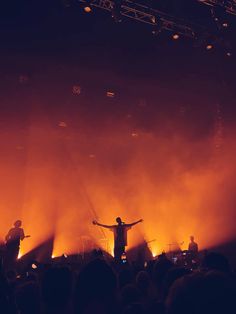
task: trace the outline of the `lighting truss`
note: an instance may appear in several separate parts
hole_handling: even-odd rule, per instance
[[[177,19],[162,12],[158,10],[150,8],[150,7],[142,5],[136,2],[128,0],[123,0],[121,3],[120,12],[121,16],[136,20],[140,22],[148,24],[154,27],[161,24],[161,28],[170,31],[176,32],[181,35],[183,35],[187,37],[194,38],[195,35],[193,27],[185,23],[183,20]],[[112,12],[115,6],[115,0],[92,0],[88,3],[93,7],[96,7],[104,10]],[[87,1],[85,0],[78,0],[86,5]]]
[[[234,15],[236,15],[236,0],[197,0],[197,1],[210,6],[214,7],[219,6],[217,7],[222,7],[228,13]]]

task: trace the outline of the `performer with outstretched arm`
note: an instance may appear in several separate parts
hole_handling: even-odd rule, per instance
[[[108,225],[102,224],[96,221],[93,221],[93,224],[101,227],[106,228],[113,232],[114,236],[114,256],[117,261],[121,260],[121,257],[124,252],[125,254],[125,248],[127,245],[127,231],[133,227],[135,225],[141,222],[143,222],[143,220],[141,219],[135,222],[129,224],[125,224],[121,219],[122,218],[118,217],[116,219],[117,225]]]

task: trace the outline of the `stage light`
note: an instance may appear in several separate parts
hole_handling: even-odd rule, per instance
[[[156,18],[157,17],[153,16],[152,15],[151,20],[153,24],[156,24]]]
[[[152,32],[153,35],[156,36],[160,34],[161,32],[161,30],[153,29]]]
[[[92,12],[91,1],[89,0],[87,0],[85,4],[84,5],[84,11],[87,13],[91,13]]]
[[[36,263],[32,263],[32,266],[31,264],[32,269],[37,269],[38,267]]]
[[[121,261],[123,264],[127,263],[127,257],[125,251],[121,256]]]
[[[215,21],[218,28],[219,29],[226,28],[230,25],[229,24],[227,20],[227,15],[225,9],[225,8],[215,5],[217,6],[212,7],[211,10],[211,15],[214,21]]]
[[[213,49],[213,45],[211,44],[207,44],[206,47],[207,50],[209,50]]]
[[[231,52],[227,52],[226,54],[229,58],[230,56],[231,58],[232,54]]]
[[[112,91],[107,91],[106,94],[106,96],[110,98],[114,98],[115,97],[115,93]]]
[[[56,257],[53,255],[50,257],[53,259]]]
[[[80,95],[81,93],[81,86],[79,85],[73,85],[72,89],[72,93],[75,95]]]
[[[92,8],[88,5],[87,4],[84,8],[84,10],[86,13],[90,13],[92,10]]]
[[[155,24],[152,31],[152,34],[156,36],[160,34],[162,30],[163,22],[161,20],[157,20],[156,26]]]
[[[22,257],[22,253],[20,252],[19,251],[17,259],[20,259]]]
[[[67,257],[68,259],[68,255],[64,253],[63,252],[62,257],[66,259]]]
[[[180,36],[178,36],[180,35],[176,33],[175,34],[174,33],[172,37],[174,40],[178,40]]]
[[[62,121],[61,120],[58,124],[59,127],[67,127],[67,126],[66,122]]]

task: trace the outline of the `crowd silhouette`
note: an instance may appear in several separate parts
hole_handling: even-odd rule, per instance
[[[236,313],[236,279],[235,274],[230,267],[228,261],[223,255],[214,252],[206,254],[198,268],[194,269],[177,266],[163,253],[156,259],[142,265],[134,263],[118,263],[114,260],[108,262],[102,254],[97,255],[87,262],[79,265],[74,269],[65,263],[57,264],[43,264],[34,269],[28,269],[21,273],[11,270],[0,270],[0,313],[7,314],[90,314],[94,313],[101,314],[181,314],[220,314]]]
[[[163,253],[153,260],[143,261],[138,260],[130,262],[122,259],[127,243],[127,230],[143,220],[139,220],[130,224],[125,224],[119,216],[116,220],[117,225],[104,225],[94,221],[95,225],[109,228],[114,234],[114,259],[108,258],[101,250],[92,252],[88,259],[81,263],[69,264],[66,258],[62,258],[59,263],[40,264],[36,261],[31,261],[28,266],[20,269],[17,265],[17,256],[19,252],[20,242],[25,239],[24,231],[21,227],[22,222],[17,220],[6,236],[6,254],[0,258],[0,314],[7,314],[139,314],[230,314],[236,313],[236,276],[226,257],[218,253],[212,252],[206,252],[200,260],[198,252],[198,246],[192,235],[190,239],[189,250],[181,252],[185,257],[179,265],[174,258]]]

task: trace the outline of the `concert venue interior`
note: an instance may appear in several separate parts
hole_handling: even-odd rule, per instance
[[[174,243],[187,250],[190,235],[194,235],[201,251],[230,245],[235,247],[236,232],[235,165],[236,139],[235,116],[235,13],[226,13],[228,26],[218,29],[210,6],[205,3],[210,1],[179,1],[179,6],[172,5],[174,1],[148,1],[154,7],[175,18],[177,24],[167,30],[164,22],[157,30],[158,22],[154,25],[123,16],[121,21],[112,19],[110,12],[94,6],[91,12],[84,12],[85,1],[60,1],[15,2],[14,6],[6,4],[6,9],[1,15],[1,62],[0,171],[1,175],[0,186],[0,234],[2,243],[15,220],[22,219],[25,234],[32,236],[21,243],[20,253],[21,257],[41,247],[34,257],[40,260],[50,241],[50,256],[77,254],[99,247],[111,254],[113,250],[113,233],[92,225],[93,219],[105,224],[115,224],[115,217],[120,216],[127,224],[141,218],[145,221],[129,231],[127,251],[133,250],[146,241],[153,256],[169,251]],[[181,26],[190,25],[193,29],[192,37],[185,34]],[[136,1],[142,5],[146,1]]]
[[[8,0],[0,4],[0,314],[236,314],[236,122],[236,0]]]

